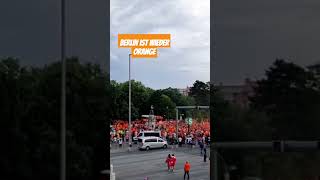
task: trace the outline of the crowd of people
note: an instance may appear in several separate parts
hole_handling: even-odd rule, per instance
[[[210,123],[208,119],[200,121],[194,120],[191,124],[187,124],[184,120],[178,120],[178,134],[176,134],[177,121],[172,119],[166,120],[157,116],[155,124],[155,130],[161,131],[161,136],[166,139],[169,144],[179,144],[180,147],[184,144],[195,145],[199,146],[201,156],[203,157],[203,161],[206,162],[207,156],[207,152],[206,148],[210,143]],[[110,133],[112,141],[117,142],[121,147],[123,142],[129,140],[128,131],[129,126],[128,121],[124,120],[114,120],[110,126],[111,130]],[[135,137],[142,131],[150,130],[148,124],[149,119],[139,119],[132,121],[132,136]],[[173,154],[169,154],[164,162],[167,164],[168,171],[174,171],[177,160],[176,156]],[[184,165],[184,180],[185,178],[189,179],[189,174],[191,165],[187,160]],[[150,178],[145,177],[146,180]]]
[[[176,134],[177,121],[172,119],[168,120],[165,120],[161,118],[157,118],[155,124],[155,129],[161,131],[161,136],[165,138],[170,144],[179,143],[179,145],[186,144],[195,144],[201,140],[203,140],[208,145],[210,141],[210,123],[208,119],[200,121],[194,120],[192,124],[188,124],[183,120],[178,120],[178,136]],[[116,141],[114,140],[122,139],[122,141],[129,141],[128,129],[129,125],[128,126],[128,121],[122,120],[115,120],[111,125],[111,132],[110,130],[111,141]],[[132,122],[132,137],[136,137],[140,131],[145,130],[150,130],[148,124],[148,119],[138,119],[133,121]],[[177,142],[177,136],[179,141]]]

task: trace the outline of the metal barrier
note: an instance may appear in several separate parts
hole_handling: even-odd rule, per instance
[[[110,168],[110,180],[115,180],[116,179],[115,174],[115,172],[113,170],[113,166],[111,163]]]
[[[218,150],[221,149],[236,150],[243,149],[254,150],[252,149],[259,150],[265,150],[275,152],[296,152],[303,151],[301,152],[310,151],[319,151],[320,149],[320,141],[302,141],[286,140],[288,141],[280,140],[276,140],[272,141],[257,141],[235,142],[212,142],[211,146],[211,150],[213,155],[213,160],[210,164],[214,167],[214,172],[210,175],[212,179],[217,180],[218,180],[218,155],[219,157]],[[229,178],[224,177],[227,179]]]
[[[105,180],[103,179],[108,180],[106,179],[110,180],[108,179],[112,180],[115,180],[115,173],[113,171],[113,166],[114,165],[110,164],[110,170],[103,170],[100,172],[102,176],[102,179]]]

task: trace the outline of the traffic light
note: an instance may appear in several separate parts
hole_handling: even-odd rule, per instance
[[[273,148],[273,151],[276,152],[284,152],[284,142],[279,140],[271,142],[274,144],[272,144]]]

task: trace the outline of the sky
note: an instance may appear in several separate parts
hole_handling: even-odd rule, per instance
[[[209,0],[190,1],[186,0],[111,0],[110,13],[111,17],[110,32],[107,27],[108,21],[107,0],[68,0],[67,14],[68,18],[68,37],[67,47],[68,55],[76,55],[89,62],[106,63],[106,70],[111,70],[111,78],[121,81],[127,80],[128,74],[128,57],[129,49],[118,49],[116,44],[116,34],[121,33],[172,33],[172,47],[168,49],[159,49],[159,57],[155,59],[135,59],[132,65],[132,78],[141,81],[148,86],[155,88],[177,87],[182,88],[189,86],[197,79],[204,81],[210,80],[227,84],[241,84],[246,77],[257,79],[263,77],[265,69],[269,67],[276,58],[284,58],[303,66],[311,64],[320,60],[320,0],[240,0],[217,0],[211,1],[211,11],[209,8]],[[59,1],[53,0],[0,0],[0,57],[7,56],[15,56],[20,58],[24,64],[39,65],[59,60],[60,54],[60,10]],[[209,62],[209,37],[215,37],[215,59]],[[214,29],[214,35],[210,36],[210,28]],[[110,55],[105,47],[110,44]],[[112,60],[109,68],[108,55]],[[210,11],[214,18],[209,18]]]
[[[320,25],[319,21],[320,17],[320,1],[316,0],[240,0],[215,0],[212,10],[215,21],[211,24],[215,30],[215,50],[216,54],[215,59],[212,63],[211,74],[211,80],[218,83],[231,84],[242,84],[244,78],[259,79],[264,77],[265,70],[273,63],[276,58],[282,58],[303,66],[309,65],[320,61]]]
[[[111,0],[110,8],[111,6],[110,43],[110,55],[111,79],[122,82],[128,80],[128,55],[130,52],[130,48],[118,48],[117,43],[117,35],[124,33],[134,34],[139,33],[150,33],[171,34],[171,48],[158,48],[158,58],[146,59],[133,59],[131,69],[131,77],[151,88],[160,89],[171,87],[178,88],[185,88],[192,85],[197,79],[206,82],[210,81],[210,0],[203,0],[199,1],[189,0],[131,0]]]
[[[60,59],[60,21],[60,1],[54,0],[29,0],[25,1],[17,0],[1,0],[0,3],[0,57],[11,56],[17,57],[23,65],[40,66],[61,60]],[[101,64],[107,73],[109,70],[109,65],[108,60],[109,52],[105,49],[108,45],[109,30],[108,26],[108,5],[106,0],[66,0],[66,50],[67,56],[75,56],[79,57],[81,62],[91,62]]]

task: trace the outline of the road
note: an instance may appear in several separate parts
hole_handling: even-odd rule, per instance
[[[190,179],[201,180],[209,180],[209,166],[210,162],[207,158],[207,162],[203,162],[203,158],[200,154],[199,148],[192,148],[186,147],[175,149],[176,148],[161,149],[146,151],[140,151],[136,150],[136,147],[133,147],[133,152],[121,151],[111,151],[111,163],[114,167],[114,171],[116,175],[116,180],[142,180],[147,177],[151,180],[164,180],[162,179],[171,180],[182,179],[184,173],[183,169],[185,161],[189,161],[191,164]],[[170,154],[174,153],[177,158],[176,170],[173,172],[167,172],[167,166],[165,160],[169,152]]]

